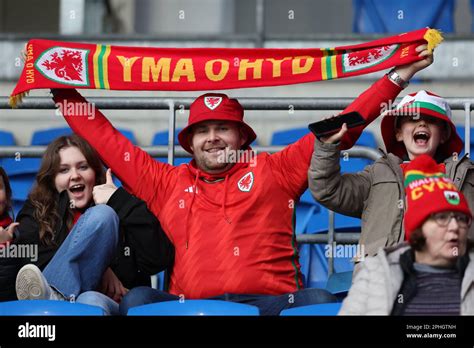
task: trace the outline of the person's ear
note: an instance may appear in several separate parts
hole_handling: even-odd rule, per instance
[[[402,120],[397,118],[395,120],[395,136],[396,140],[400,142],[403,141],[402,124]]]
[[[194,153],[194,148],[192,140],[193,136],[193,135],[190,131],[190,134],[189,132],[186,138],[189,146],[193,153]]]
[[[445,127],[443,127],[441,134],[441,138],[440,143],[443,144],[448,140],[450,136],[451,130],[452,129],[448,128],[449,126]]]
[[[395,136],[396,140],[400,142],[403,141],[403,137],[402,133],[401,128],[396,128],[395,131]]]
[[[239,131],[240,135],[240,147],[241,147],[247,142],[248,138],[248,136],[246,132],[245,132],[243,127],[240,127]]]

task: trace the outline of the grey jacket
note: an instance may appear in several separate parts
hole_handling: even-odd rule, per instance
[[[360,271],[356,275],[354,281],[350,290],[342,305],[339,315],[390,315],[395,301],[403,282],[403,272],[399,262],[401,255],[411,247],[404,243],[389,252],[385,249],[381,249],[376,256],[367,258],[361,265]],[[470,260],[465,270],[461,286],[461,315],[474,315],[474,261],[474,252],[471,248],[469,255]]]
[[[392,154],[387,154],[380,150],[384,154],[375,163],[366,167],[363,171],[356,173],[340,174],[340,153],[338,144],[326,144],[315,138],[315,145],[310,168],[308,173],[310,190],[314,198],[324,206],[338,213],[355,217],[361,218],[362,222],[361,236],[359,242],[366,256],[374,256],[381,247],[393,246],[404,240],[403,218],[405,210],[405,192],[403,182],[403,173],[400,165],[403,160]],[[465,196],[472,211],[474,211],[474,163],[465,156],[455,161],[452,156],[445,161],[446,173],[462,191]],[[474,239],[474,223],[469,232],[469,238]]]

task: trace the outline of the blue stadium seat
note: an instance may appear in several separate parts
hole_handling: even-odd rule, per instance
[[[273,133],[271,141],[271,145],[287,145],[295,142],[305,135],[311,133],[307,127],[301,128],[296,128],[278,131]],[[364,130],[359,138],[356,143],[356,145],[369,147],[373,148],[377,148],[377,142],[375,137],[373,133],[368,130]]]
[[[312,216],[306,221],[302,222],[298,222],[298,218],[302,216],[309,217],[309,214],[318,212],[321,213],[325,208],[311,208],[311,205],[318,205],[312,198],[307,190],[301,198],[300,203],[296,206],[297,226],[297,232],[301,232],[309,230],[312,232],[323,229],[323,225],[326,230],[328,220],[326,211],[326,216]],[[280,131],[275,132],[272,137],[271,145],[287,145],[292,143],[309,133],[308,128],[297,128]],[[341,170],[343,173],[348,172],[355,172],[363,170],[367,165],[372,164],[370,160],[362,158],[350,158],[346,161],[341,157]],[[335,218],[339,228],[351,227],[360,225],[360,220],[351,218],[342,215]],[[376,147],[376,141],[374,135],[368,131],[364,131],[356,144],[362,146],[367,146]]]
[[[305,287],[325,288],[328,275],[328,264],[324,246],[319,244],[301,244],[299,247],[299,259]],[[309,233],[322,233],[327,232],[328,228],[329,218],[328,210],[324,207],[316,203],[307,189],[300,198],[300,202],[296,205],[295,214],[296,219],[295,228],[296,234]],[[287,145],[296,141],[310,132],[307,128],[296,128],[287,130],[275,132],[272,138],[271,145]],[[345,231],[356,232],[360,231],[360,219],[339,214],[335,214],[335,227],[337,232],[343,232]],[[367,165],[371,164],[371,160],[360,158],[350,158],[347,162],[341,157],[341,172],[355,172],[363,170]],[[352,271],[353,265],[349,258],[336,258],[334,264],[336,272]],[[376,141],[374,135],[368,131],[364,131],[358,141],[356,145],[376,147]]]
[[[68,127],[64,127],[60,128],[53,128],[35,131],[32,136],[31,145],[42,146],[46,146],[55,139],[61,136],[71,135],[74,132]]]
[[[259,316],[259,311],[258,307],[244,304],[215,300],[184,300],[183,302],[177,301],[169,301],[134,307],[129,309],[128,314],[130,316]]]
[[[328,259],[326,256],[326,245],[318,244],[299,244],[299,259],[305,287],[325,288],[328,275]],[[315,202],[308,190],[301,196],[301,199],[295,210],[296,218],[296,234],[321,233],[326,233],[328,229],[329,219],[329,214],[327,209]],[[360,219],[354,218],[339,214],[335,214],[335,224],[336,232],[360,232]],[[353,271],[353,265],[351,258],[343,258],[339,257],[334,259],[334,268],[336,272]]]
[[[33,300],[24,300],[18,301],[0,302],[0,316],[103,316],[104,314],[103,310],[99,307],[77,303],[71,303],[67,301],[34,300]]]
[[[167,131],[162,131],[155,133],[155,134],[152,141],[152,146],[167,146],[168,144],[168,136],[169,132],[166,130]],[[177,165],[189,163],[191,161],[191,157],[179,157],[181,158],[175,157],[174,161],[174,165]],[[183,129],[179,128],[175,130],[175,145],[179,145],[178,137],[178,133]],[[156,157],[155,159],[159,161],[164,163],[168,163],[168,161],[167,157]]]
[[[311,195],[309,190],[306,190],[300,198],[300,202],[295,206],[295,234],[303,234],[310,233],[309,227],[314,219],[319,219],[319,215],[321,207],[320,205],[316,203]],[[308,244],[299,244],[299,260],[301,273],[303,277],[303,283],[306,288],[310,277],[310,271],[311,251],[315,246]],[[327,269],[322,271],[323,274],[327,274]],[[321,271],[317,272],[321,274]]]
[[[472,27],[471,31],[474,32],[474,0],[471,0],[471,11],[472,23]]]
[[[15,144],[15,140],[12,132],[0,130],[0,146],[14,146]]]
[[[287,309],[282,311],[280,314],[282,316],[336,316],[338,313],[342,305],[339,301],[335,303],[318,304]]]
[[[327,249],[329,246],[325,244],[315,244],[307,245],[300,245],[300,257],[301,271],[305,278],[305,287],[309,287],[322,288],[326,287],[328,279],[328,264]],[[327,233],[329,224],[329,211],[324,207],[320,205],[318,214],[315,214],[308,224],[306,233]],[[361,228],[360,219],[340,214],[335,214],[335,232],[360,232]],[[334,272],[352,272],[354,267],[352,257],[338,257],[334,258]]]
[[[450,33],[454,32],[454,20],[455,0],[385,0],[381,1],[373,0],[353,0],[353,32],[358,33],[401,33],[428,27],[439,29],[445,33]]]
[[[72,134],[72,130],[68,127],[62,127],[60,128],[53,128],[35,131],[32,137],[31,145],[41,146],[46,146],[55,139],[61,136],[68,135]],[[137,143],[136,139],[132,131],[125,129],[118,129],[121,133],[129,139],[133,144]]]
[[[287,145],[295,142],[304,136],[310,133],[309,129],[306,127],[302,127],[304,128],[296,128],[279,131],[274,132],[272,136],[271,143],[271,145]]]
[[[378,145],[376,139],[374,135],[371,131],[367,130],[366,130],[361,133],[361,134],[359,138],[356,143],[356,145],[360,146],[364,146],[376,149],[378,148]]]
[[[309,287],[324,288],[328,280],[328,259],[326,255],[326,245],[319,244],[307,245],[300,245],[299,249],[301,270],[304,278],[304,283],[305,287]],[[329,224],[329,210],[315,202],[318,208],[313,210],[311,217],[304,221],[305,225],[301,232],[304,233],[327,233]],[[361,228],[361,223],[360,219],[336,213],[334,217],[335,229],[336,232],[360,232]],[[353,272],[353,267],[352,257],[338,257],[334,259],[334,272]],[[369,160],[357,158],[353,158],[346,162],[341,160],[342,171],[345,171],[344,166],[349,167],[355,171],[363,170],[366,165],[370,164]],[[308,201],[307,194],[311,197],[307,190],[302,197],[303,202]],[[297,206],[297,211],[304,208],[301,204]],[[297,212],[297,218],[301,216]],[[351,162],[351,166],[347,165]]]
[[[167,289],[165,289],[165,271],[162,271],[156,275],[157,277],[157,289],[163,291],[167,291]]]
[[[315,215],[320,213],[320,205],[315,201],[310,192],[308,188],[300,198],[299,202],[296,206],[295,212],[296,216],[296,228],[295,230],[297,234],[310,232],[308,228],[312,219],[313,219]]]
[[[183,164],[187,164],[193,159],[190,157],[175,157],[174,161],[174,165],[177,166]],[[164,163],[168,163],[168,158],[166,157],[155,157],[154,159],[160,162]]]
[[[333,273],[329,278],[327,282],[326,289],[333,294],[339,297],[345,297],[347,294],[352,284],[352,278],[354,272],[350,271],[345,272]]]
[[[167,129],[166,131],[161,131],[154,134],[152,141],[152,146],[167,145],[168,145],[168,137],[169,133]],[[179,144],[178,137],[179,132],[183,129],[179,128],[175,130],[175,144]]]
[[[13,158],[3,158],[2,164],[9,178],[12,189],[13,207],[15,215],[16,216],[23,205],[32,187],[41,163],[41,158],[19,158],[18,161]]]

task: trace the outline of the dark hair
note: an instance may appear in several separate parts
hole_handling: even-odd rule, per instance
[[[55,186],[55,178],[59,171],[60,165],[60,158],[59,151],[69,147],[76,147],[80,150],[95,173],[96,177],[96,186],[105,183],[105,174],[103,165],[94,149],[83,139],[74,134],[69,136],[62,136],[56,139],[48,145],[42,159],[41,165],[36,177],[36,181],[28,197],[34,208],[34,217],[38,223],[39,229],[40,241],[47,245],[52,245],[56,225],[61,218],[58,212],[58,202],[59,194]],[[67,228],[72,228],[73,215],[71,209],[68,207],[68,216],[66,222]]]
[[[426,244],[426,239],[423,234],[422,232],[422,228],[420,227],[415,230],[410,234],[409,243],[411,245],[412,249],[417,251],[421,251]],[[466,252],[472,248],[474,248],[474,241],[467,238],[466,245]]]
[[[6,195],[6,205],[4,214],[8,214],[8,213],[12,208],[12,191],[9,180],[8,176],[5,170],[0,166],[0,177],[3,179],[4,187]]]
[[[426,239],[423,234],[422,231],[421,227],[415,230],[411,233],[409,238],[409,242],[413,249],[417,251],[421,251],[426,244]]]

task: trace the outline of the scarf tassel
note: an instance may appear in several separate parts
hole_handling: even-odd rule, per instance
[[[28,95],[28,92],[23,92],[18,94],[10,96],[9,100],[9,104],[11,107],[12,108],[17,108],[18,106],[22,101],[24,97]]]
[[[427,48],[430,53],[434,50],[433,49],[443,41],[443,39],[441,31],[434,29],[428,29],[425,33],[423,38],[427,41],[428,46]]]

